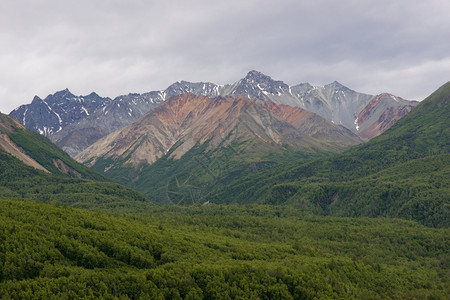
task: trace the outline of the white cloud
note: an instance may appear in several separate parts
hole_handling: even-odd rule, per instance
[[[30,102],[35,94],[42,97],[66,87],[76,94],[87,94],[94,90],[101,95],[113,97],[127,93],[163,89],[177,80],[208,81],[222,84],[234,82],[244,76],[250,69],[257,69],[277,79],[293,84],[307,81],[317,84],[325,84],[337,80],[355,90],[368,93],[391,92],[408,99],[421,99],[448,80],[450,45],[448,38],[450,25],[448,1],[389,1],[385,0],[337,1],[328,0],[306,1],[281,0],[217,1],[196,0],[192,1],[169,0],[165,1],[122,0],[74,1],[42,0],[2,0],[0,6],[0,111],[7,113],[19,105]]]

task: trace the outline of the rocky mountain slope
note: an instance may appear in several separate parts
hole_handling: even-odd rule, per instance
[[[197,147],[205,147],[202,153],[215,153],[214,156],[223,156],[225,150],[234,149],[237,154],[244,147],[240,160],[259,160],[265,156],[276,153],[301,151],[307,155],[322,152],[335,152],[351,145],[359,143],[360,139],[345,127],[336,125],[316,115],[301,108],[295,108],[285,105],[278,105],[270,101],[248,99],[240,95],[210,98],[189,93],[172,97],[134,123],[101,139],[76,156],[77,160],[107,174],[111,174],[122,168],[130,168],[135,170],[135,176],[126,176],[122,183],[130,183],[130,180],[137,180],[142,176],[141,170],[164,156],[170,160],[178,160]]]
[[[86,149],[75,158],[82,162],[90,161],[93,166],[97,157],[120,159],[127,159],[123,162],[137,166],[143,163],[150,164],[171,150],[172,146],[177,144],[171,155],[175,158],[180,158],[196,144],[202,144],[210,140],[210,147],[217,147],[225,142],[225,145],[249,139],[257,139],[264,143],[285,147],[291,146],[296,149],[318,148],[342,146],[343,147],[358,143],[359,139],[344,127],[335,125],[318,116],[303,109],[290,107],[286,105],[277,105],[269,101],[261,101],[249,99],[239,95],[213,98],[199,96],[189,93],[171,98],[142,118],[121,130],[114,132]]]
[[[65,127],[50,136],[50,139],[68,153],[69,155],[74,156],[99,139],[114,131],[122,128],[130,124],[163,101],[162,94],[157,92],[142,94],[131,94],[118,97],[104,106],[96,110],[92,114]]]
[[[113,100],[100,97],[94,93],[88,96],[74,96],[67,90],[50,95],[43,100],[36,96],[31,104],[21,106],[9,114],[31,129],[45,135],[72,156],[77,154],[100,138],[131,123],[163,102],[173,96],[188,93],[192,93],[198,96],[213,97],[231,95],[242,95],[250,99],[270,100],[278,104],[284,104],[296,107],[300,107],[315,113],[336,124],[343,125],[364,139],[369,139],[377,135],[394,123],[400,117],[411,110],[418,103],[413,101],[398,101],[399,97],[383,95],[373,96],[356,92],[336,82],[320,87],[315,87],[307,83],[290,86],[280,81],[274,80],[268,76],[256,71],[250,71],[244,78],[233,84],[221,85],[206,82],[194,83],[185,81],[177,82],[162,91],[157,91],[141,94],[131,94],[117,97]],[[383,101],[375,100],[382,97]],[[361,112],[365,115],[360,117]]]
[[[356,134],[366,139],[373,138],[388,128],[386,121],[392,114],[387,113],[386,110],[390,111],[396,116],[403,116],[419,103],[415,101],[408,101],[389,94],[384,94],[376,96],[356,92],[344,86],[336,81],[324,86],[313,86],[308,83],[304,83],[293,86],[289,86],[281,81],[274,80],[268,76],[256,71],[250,71],[247,76],[236,83],[223,88],[222,93],[227,94],[241,94],[254,99],[270,100],[276,103],[299,107],[315,113],[336,124],[342,125],[351,130]],[[371,115],[370,118],[361,118],[357,122],[356,120],[362,112],[367,115]],[[379,130],[367,130],[362,133],[359,132],[361,128],[374,128],[379,128]],[[399,118],[393,116],[390,126]],[[381,117],[384,113],[386,118],[376,118],[376,116]],[[386,124],[380,127],[379,123]],[[397,110],[403,111],[397,114]],[[381,97],[383,101],[378,100]]]
[[[411,109],[417,105],[417,102],[412,102],[387,93],[373,97],[365,107],[357,116],[354,122],[358,136],[363,139],[368,140],[379,135],[388,129],[393,125],[401,118],[411,111]]]
[[[101,109],[113,100],[109,98],[103,98],[94,93],[87,96],[75,96],[67,89],[48,96],[44,99],[35,96],[31,104],[26,105],[22,105],[11,112],[10,115],[18,120],[28,128],[45,136],[49,137],[58,132],[70,124],[87,117],[95,111]]]

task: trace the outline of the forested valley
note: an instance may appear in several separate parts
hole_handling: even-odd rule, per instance
[[[77,163],[45,139],[15,126],[10,119],[1,119],[8,124],[0,131],[48,171],[38,170],[25,164],[12,154],[0,150],[0,298],[5,299],[447,299],[450,294],[450,203],[449,115],[450,109],[450,82],[422,102],[406,116],[379,137],[338,154],[326,154],[313,158],[304,157],[296,153],[291,161],[287,155],[275,163],[268,163],[258,172],[247,171],[254,162],[242,161],[240,172],[224,172],[205,188],[194,203],[172,203],[178,205],[156,205],[149,195],[143,195]],[[181,160],[160,162],[160,170],[186,171],[188,165],[175,165]],[[170,184],[155,190],[169,196]],[[239,166],[240,161],[232,161],[231,166]],[[189,157],[184,162],[192,163],[195,158]],[[162,177],[152,181],[163,182]]]

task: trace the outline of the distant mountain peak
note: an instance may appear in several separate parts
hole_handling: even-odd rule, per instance
[[[42,101],[42,100],[39,96],[35,95],[33,98],[32,103],[37,103]]]
[[[92,92],[87,96],[85,97],[100,97],[96,92]]]
[[[337,81],[333,81],[333,82],[324,86],[324,88],[329,88],[341,90],[352,90],[350,89],[346,86]]]
[[[271,79],[271,77],[267,75],[266,75],[261,72],[254,70],[250,70],[252,71],[249,71],[245,77],[246,78],[253,78],[262,77]]]
[[[273,82],[282,83],[282,81],[279,81],[275,80],[269,76],[264,74],[261,72],[254,70],[251,71],[247,73],[247,74],[243,80],[246,81],[253,81],[259,83],[264,83]]]
[[[52,95],[48,95],[50,96],[62,98],[66,98],[67,96],[71,97],[75,97],[76,96],[72,94],[68,88],[63,89],[65,90],[58,91]]]
[[[89,96],[75,96],[66,88],[48,96],[43,99],[37,96],[34,97],[32,103],[28,105],[23,105],[9,114],[19,120],[30,129],[41,134],[49,137],[61,131],[67,125],[78,121],[88,116],[100,107],[102,107],[112,99],[107,98],[103,98],[92,92]]]
[[[274,100],[270,98],[273,96],[281,96],[285,94],[289,94],[289,86],[281,81],[277,81],[266,75],[258,71],[252,70],[247,75],[247,76],[240,80],[232,86],[232,90],[227,94],[237,95],[241,95],[245,96],[249,98],[263,100]]]

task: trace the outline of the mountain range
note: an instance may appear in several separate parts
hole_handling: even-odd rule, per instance
[[[290,148],[298,150],[303,149],[323,149],[345,147],[359,143],[359,138],[343,126],[339,126],[301,108],[295,108],[285,105],[278,105],[270,101],[253,100],[242,96],[231,96],[210,98],[189,93],[171,97],[151,112],[130,125],[107,136],[86,149],[75,157],[80,161],[90,161],[93,165],[98,157],[119,159],[131,165],[138,166],[143,162],[149,165],[170,151],[171,157],[180,158],[197,144],[202,144],[209,141],[209,148],[224,147],[251,139],[268,145],[272,148]]]
[[[141,94],[130,94],[117,97],[113,99],[101,97],[94,93],[87,96],[75,96],[68,90],[61,91],[42,99],[36,96],[30,104],[23,105],[13,110],[10,114],[30,129],[46,136],[73,157],[102,137],[133,122],[172,96],[188,93],[192,93],[198,96],[214,97],[230,95],[242,95],[250,99],[269,100],[275,103],[299,107],[315,113],[333,123],[344,126],[366,141],[381,133],[412,109],[419,102],[406,100],[390,94],[369,95],[356,92],[336,82],[324,86],[318,87],[306,83],[290,86],[282,82],[256,71],[250,71],[244,78],[232,84],[222,85],[205,82],[193,83],[185,81],[177,82],[162,91],[157,91]]]

